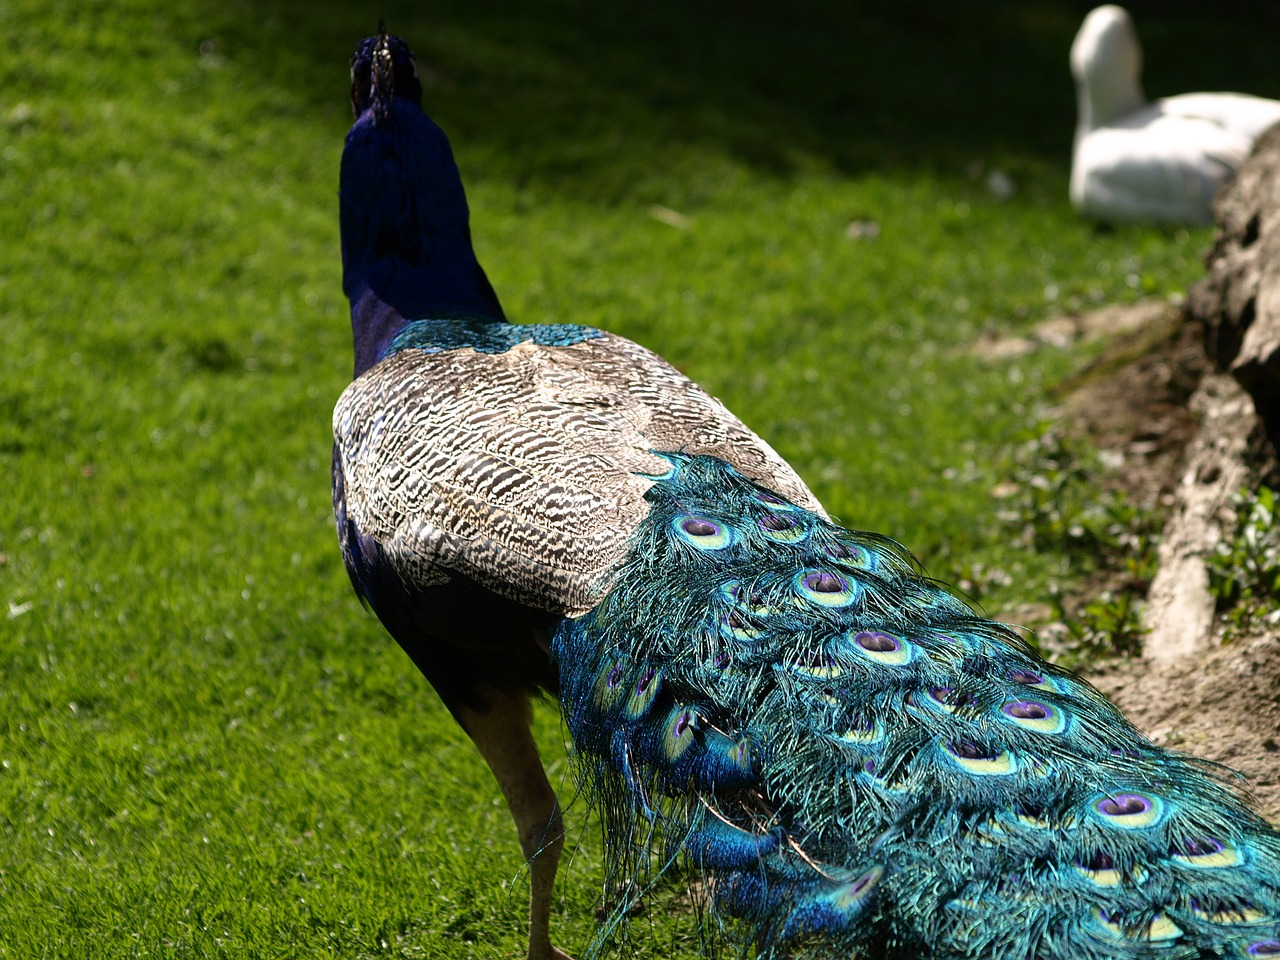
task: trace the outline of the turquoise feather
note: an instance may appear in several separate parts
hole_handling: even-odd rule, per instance
[[[567,346],[604,336],[603,332],[589,327],[566,324],[532,324],[516,325],[479,320],[473,313],[460,312],[455,316],[436,316],[429,320],[419,320],[408,323],[392,340],[385,354],[411,349],[432,353],[469,348],[481,353],[502,353],[522,343],[544,346]]]
[[[1209,766],[1154,748],[1087,684],[1039,660],[1010,629],[975,616],[965,605],[923,577],[896,544],[843,529],[749,481],[720,459],[665,453],[674,469],[646,495],[651,511],[634,532],[627,558],[597,608],[558,627],[551,646],[560,672],[562,704],[588,787],[606,799],[608,852],[616,883],[644,883],[642,864],[669,864],[677,854],[712,877],[712,905],[722,921],[765,956],[991,958],[1215,957],[1280,955],[1280,838],[1244,806]]]

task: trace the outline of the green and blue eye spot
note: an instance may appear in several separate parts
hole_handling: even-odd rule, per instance
[[[1144,829],[1159,823],[1164,814],[1164,803],[1159,797],[1134,791],[1103,795],[1090,802],[1088,809],[1097,821],[1112,826],[1124,829]]]
[[[798,516],[788,512],[774,512],[765,514],[758,519],[757,524],[759,530],[768,539],[781,543],[795,543],[805,539],[808,533],[807,527]]]
[[[685,752],[693,742],[697,723],[697,712],[691,708],[677,705],[668,717],[664,729],[663,746],[666,757],[670,760],[675,760]]]
[[[1017,761],[1008,750],[988,751],[969,741],[963,740],[954,740],[943,745],[947,754],[957,766],[976,776],[1001,776],[1010,775],[1017,772]]]
[[[646,713],[656,697],[661,686],[662,676],[662,671],[646,663],[634,687],[630,692],[625,709],[628,716],[634,719],[639,717]]]
[[[868,570],[874,570],[877,564],[875,554],[867,548],[861,545],[839,541],[826,546],[824,551],[829,558],[845,566]]]
[[[597,677],[593,692],[593,699],[601,710],[608,711],[622,701],[629,693],[624,663],[620,660],[610,659],[605,662]]]
[[[1213,837],[1202,836],[1183,839],[1174,845],[1170,852],[1172,861],[1185,865],[1206,869],[1234,867],[1244,862],[1240,850],[1233,845]]]
[[[1108,853],[1098,852],[1082,860],[1075,861],[1074,865],[1077,871],[1098,887],[1112,887],[1117,886],[1122,882],[1123,876],[1116,867],[1113,859]]]
[[[712,551],[720,550],[732,544],[734,538],[731,528],[715,520],[702,516],[685,514],[672,520],[672,529],[681,541],[699,550]]]
[[[830,570],[808,569],[798,574],[795,579],[796,589],[800,596],[812,603],[827,607],[847,607],[856,600],[860,591],[856,583],[849,578]]]
[[[1059,709],[1045,702],[1028,699],[1017,699],[1005,703],[1001,708],[1001,714],[1011,722],[1026,729],[1047,734],[1055,734],[1062,733],[1066,726],[1066,715]]]
[[[852,637],[851,649],[866,658],[883,665],[896,666],[904,665],[910,662],[914,655],[915,647],[904,637],[883,631],[860,631]]]

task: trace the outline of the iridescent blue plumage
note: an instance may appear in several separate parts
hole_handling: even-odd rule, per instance
[[[529,733],[528,697],[537,690],[559,695],[588,790],[602,816],[616,889],[644,888],[680,858],[709,878],[708,941],[723,929],[761,957],[926,958],[933,960],[1280,957],[1280,837],[1244,806],[1212,767],[1154,748],[1088,685],[1038,659],[1010,629],[982,618],[920,572],[892,541],[833,525],[802,481],[760,437],[658,356],[614,334],[575,325],[510,325],[472,249],[466,196],[445,135],[423,111],[416,67],[404,41],[381,34],[362,43],[351,63],[355,121],[345,143],[340,190],[344,287],[350,301],[356,376],[334,409],[333,494],[339,539],[351,581],[457,717],[494,772],[517,826],[530,873],[529,960],[566,960],[549,941],[550,896],[562,840],[558,806]],[[628,897],[600,936],[617,928]]]
[[[677,850],[713,878],[714,904],[724,916],[745,920],[745,938],[770,956],[803,947],[815,956],[892,956],[954,958],[1264,956],[1280,933],[1280,839],[1204,766],[1153,747],[1088,685],[1040,661],[1011,630],[985,620],[917,573],[902,551],[884,540],[842,528],[782,501],[717,459],[667,453],[674,470],[648,492],[651,512],[634,533],[629,558],[596,610],[561,625],[553,639],[568,727],[584,761],[586,780],[611,802],[606,840],[620,882],[646,862],[669,863]],[[664,848],[653,862],[635,838]],[[626,826],[634,819],[649,825],[643,835]]]
[[[392,338],[385,355],[407,349],[414,349],[432,353],[469,348],[482,353],[502,353],[522,343],[551,347],[568,346],[602,336],[603,332],[589,327],[565,324],[535,324],[517,325],[506,323],[495,323],[471,316],[441,316],[438,311],[431,319],[410,322]]]
[[[383,36],[365,39],[351,58],[352,102],[356,118],[347,136],[343,155],[339,190],[344,292],[351,303],[357,376],[386,354],[390,341],[401,332],[408,321],[422,317],[463,313],[476,319],[505,320],[500,303],[472,250],[467,199],[446,135],[420,108],[421,90],[412,53],[401,39]]]

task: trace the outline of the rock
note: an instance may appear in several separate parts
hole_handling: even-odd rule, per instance
[[[1245,458],[1255,421],[1252,401],[1232,378],[1219,372],[1205,376],[1189,402],[1201,425],[1186,451],[1186,467],[1175,495],[1175,508],[1165,526],[1158,552],[1158,570],[1149,590],[1146,624],[1150,631],[1144,643],[1144,657],[1159,663],[1169,663],[1200,653],[1211,646],[1215,601],[1210,593],[1206,559],[1234,522],[1230,499],[1249,479]]]
[[[1234,180],[1217,193],[1213,213],[1221,228],[1208,257],[1209,276],[1190,291],[1188,305],[1192,314],[1205,322],[1207,352],[1219,367],[1230,372],[1250,394],[1269,438],[1275,443],[1280,437],[1280,124],[1264,133]]]
[[[1277,124],[1261,136],[1235,179],[1218,191],[1213,213],[1221,228],[1207,260],[1209,276],[1191,290],[1187,304],[1189,315],[1203,324],[1208,357],[1221,372],[1206,375],[1190,401],[1200,425],[1186,453],[1186,464],[1159,550],[1159,570],[1148,595],[1146,655],[1147,661],[1169,664],[1211,649],[1214,609],[1204,561],[1217,543],[1230,533],[1233,522],[1232,495],[1255,479],[1250,472],[1252,443],[1259,424],[1274,446],[1280,437],[1280,128]]]

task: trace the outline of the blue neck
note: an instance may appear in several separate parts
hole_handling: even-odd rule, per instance
[[[375,123],[371,109],[358,117],[348,134],[342,160],[339,193],[343,267],[343,288],[350,302],[357,376],[379,360],[393,340],[410,321],[431,317],[433,311],[454,316],[464,312],[498,322],[504,319],[502,308],[474,253],[469,232],[469,214],[463,186],[446,136],[413,101],[395,96],[385,118]]]

